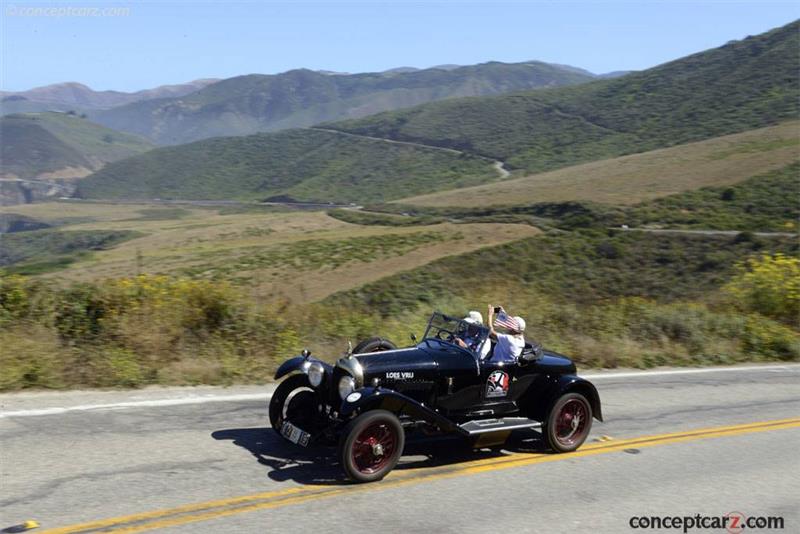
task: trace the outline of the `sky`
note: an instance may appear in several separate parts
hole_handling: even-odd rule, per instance
[[[620,70],[639,70],[789,23],[800,18],[800,2],[788,1],[535,1],[492,2],[486,1],[301,1],[138,1],[122,3],[78,0],[41,2],[0,0],[0,89],[16,91],[58,82],[77,81],[96,89],[131,91],[201,78],[221,78],[254,73],[280,73],[297,67],[345,72],[373,72],[401,66],[427,67],[442,64],[473,64],[493,60],[507,62],[535,60],[572,65],[598,73]]]

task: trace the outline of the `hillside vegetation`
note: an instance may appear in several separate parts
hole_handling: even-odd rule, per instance
[[[48,112],[44,113],[11,115],[0,118],[0,147],[1,152],[0,165],[3,177],[30,178],[75,178],[84,176],[110,162],[144,152],[153,147],[150,143],[134,135],[118,132],[96,124],[77,116],[64,113]]]
[[[634,205],[610,205],[587,201],[542,202],[525,203],[522,195],[519,204],[481,207],[472,207],[478,202],[465,202],[466,207],[449,206],[435,207],[394,203],[369,206],[368,211],[330,210],[331,215],[345,221],[367,225],[406,226],[444,220],[470,222],[512,222],[529,224],[543,228],[555,228],[570,230],[595,227],[603,229],[625,225],[632,228],[742,231],[790,233],[796,231],[800,213],[800,162],[797,161],[776,170],[757,174],[730,186],[705,187],[638,203]]]
[[[707,187],[646,202],[624,211],[624,221],[630,226],[654,226],[662,228],[706,229],[719,230],[741,230],[767,232],[797,232],[800,215],[800,163],[793,163],[781,169],[761,174],[730,187]]]
[[[88,281],[147,273],[228,281],[261,298],[291,298],[295,304],[318,300],[336,291],[355,287],[391,274],[423,265],[432,260],[539,234],[536,228],[511,224],[453,224],[442,222],[404,228],[393,228],[347,224],[328,217],[325,213],[264,208],[240,211],[227,208],[170,207],[142,204],[69,203],[32,204],[0,209],[0,225],[7,219],[17,232],[0,237],[0,267],[12,272],[44,274],[50,279]],[[100,238],[107,235],[126,236],[125,240],[100,242],[82,238]],[[54,229],[39,232],[31,231],[48,224]],[[49,261],[56,257],[66,261]]]
[[[800,309],[796,282],[800,277],[797,244],[786,240],[752,241],[725,238],[584,234],[529,238],[488,250],[447,258],[332,297],[318,304],[300,305],[287,299],[254,299],[224,280],[146,275],[58,285],[45,280],[0,276],[0,344],[14,349],[0,352],[0,390],[33,387],[139,386],[149,384],[224,384],[267,380],[279,362],[307,347],[324,360],[334,361],[351,341],[378,334],[404,344],[410,330],[419,334],[431,309],[458,315],[493,302],[527,318],[527,336],[574,357],[579,365],[596,367],[717,364],[745,361],[787,361],[800,359],[800,344],[794,322]]]
[[[778,125],[642,153],[586,163],[504,181],[500,187],[496,184],[482,185],[397,200],[396,203],[434,207],[460,207],[473,205],[492,206],[515,206],[545,202],[586,201],[616,205],[635,204],[643,201],[705,186],[732,185],[758,174],[781,168],[800,159],[800,121],[788,121]]]
[[[529,172],[540,172],[578,163],[660,148],[761,127],[797,117],[800,87],[796,53],[800,45],[800,22],[796,21],[778,29],[615,79],[596,81],[572,87],[492,97],[458,99],[326,125],[348,132],[455,148],[505,161],[509,166]]]
[[[514,64],[496,62],[450,69],[433,68],[420,70],[334,75],[303,69],[298,69],[275,75],[245,75],[224,80],[185,96],[144,101],[90,114],[93,119],[112,128],[140,134],[160,144],[179,144],[216,136],[246,135],[260,132],[308,126],[324,121],[365,116],[370,114],[453,97],[500,94],[518,90],[560,86],[584,82],[594,78],[589,72],[534,61]]]
[[[301,200],[315,200],[325,202],[370,202],[392,200],[415,192],[420,193],[455,187],[462,187],[499,179],[499,174],[486,159],[440,150],[359,138],[318,130],[290,130],[281,133],[210,139],[176,147],[165,147],[112,164],[80,182],[77,194],[82,198],[167,199],[238,199],[259,201],[279,195]]]
[[[91,252],[110,248],[124,241],[139,236],[135,231],[61,231],[45,229],[41,230],[16,232],[0,236],[0,268],[4,268],[8,273],[35,274],[62,269],[80,259],[87,259]]]

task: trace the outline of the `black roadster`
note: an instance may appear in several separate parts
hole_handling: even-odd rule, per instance
[[[367,339],[332,365],[312,357],[308,351],[283,363],[274,378],[286,378],[276,389],[269,403],[269,415],[272,427],[287,440],[305,447],[313,442],[338,443],[340,461],[347,476],[358,483],[379,480],[395,467],[403,451],[406,432],[415,429],[430,433],[449,433],[464,436],[477,448],[503,444],[513,430],[539,428],[548,447],[555,452],[572,452],[584,442],[590,431],[593,417],[602,420],[600,399],[594,385],[576,375],[575,364],[566,357],[527,343],[520,357],[514,362],[493,361],[492,351],[482,361],[479,348],[489,340],[487,328],[438,313],[432,314],[422,341],[411,347],[398,349],[389,341],[378,338]]]

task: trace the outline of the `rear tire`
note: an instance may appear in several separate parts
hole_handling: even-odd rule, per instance
[[[389,340],[378,337],[372,337],[359,342],[353,350],[353,354],[360,354],[393,350],[397,349],[396,345]]]
[[[548,414],[542,429],[543,436],[548,447],[555,452],[562,453],[575,451],[583,444],[591,431],[593,415],[591,405],[585,397],[578,393],[568,393],[558,398]]]
[[[348,478],[359,483],[376,481],[385,477],[397,464],[403,451],[405,440],[405,434],[399,419],[391,412],[384,410],[371,410],[360,415],[347,424],[340,439],[339,458],[344,471]]]

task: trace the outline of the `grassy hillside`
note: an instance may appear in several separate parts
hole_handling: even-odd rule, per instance
[[[395,275],[351,291],[330,297],[331,302],[389,316],[400,314],[423,304],[436,305],[457,296],[467,305],[476,306],[472,294],[477,286],[482,296],[488,287],[495,290],[497,299],[515,300],[515,293],[549,295],[588,305],[612,298],[637,296],[664,301],[684,300],[701,297],[719,288],[729,277],[736,262],[751,254],[782,252],[798,256],[800,246],[793,238],[743,240],[727,236],[695,236],[597,232],[593,233],[543,236],[524,239],[491,249],[436,261],[424,267]]]
[[[367,202],[391,200],[413,193],[427,192],[453,187],[463,187],[498,179],[499,175],[486,160],[445,151],[359,138],[317,130],[290,130],[278,133],[206,140],[176,147],[165,147],[112,164],[80,182],[77,194],[83,198],[168,199],[235,199],[262,200],[277,195],[287,195],[296,199],[329,202]]]
[[[707,187],[643,203],[625,211],[624,220],[629,226],[654,226],[665,228],[740,230],[775,232],[797,232],[800,215],[800,163],[793,163],[783,168],[756,176],[730,187]]]
[[[304,69],[294,70],[275,75],[248,75],[227,79],[185,96],[136,103],[92,114],[93,119],[110,127],[143,135],[160,144],[177,144],[217,136],[245,135],[259,132],[307,126],[324,121],[364,116],[381,111],[401,108],[450,97],[497,94],[526,89],[560,86],[584,82],[593,79],[590,74],[573,69],[536,62],[509,64],[492,62],[449,70],[429,69],[406,72],[369,73],[348,75],[331,75]]]
[[[150,143],[138,137],[109,129],[74,115],[63,113],[45,112],[47,113],[10,115],[0,118],[0,133],[2,156],[0,160],[3,176],[13,175],[20,178],[72,178],[82,176],[101,167],[106,163],[144,152],[152,147]]]
[[[556,228],[568,230],[587,228],[608,229],[626,225],[632,228],[710,230],[765,232],[796,232],[800,213],[800,162],[796,161],[781,168],[752,176],[731,186],[706,187],[650,200],[633,205],[609,205],[588,201],[532,202],[524,203],[524,195],[518,204],[497,206],[473,207],[476,203],[464,203],[466,207],[450,206],[436,207],[393,203],[369,206],[367,211],[331,210],[331,215],[345,221],[366,225],[405,226],[444,220],[470,222],[512,222],[529,224],[542,228]]]
[[[36,274],[61,269],[80,259],[86,259],[90,252],[110,248],[124,241],[138,236],[137,232],[125,231],[64,231],[45,229],[11,233],[0,236],[0,265],[7,273]]]
[[[647,152],[565,167],[560,169],[508,180],[499,187],[495,184],[477,186],[398,200],[397,203],[434,207],[461,207],[471,205],[511,206],[545,202],[588,201],[615,205],[634,204],[647,200],[705,186],[731,185],[761,173],[777,169],[800,159],[800,121],[788,121],[778,125]]]
[[[492,97],[456,99],[334,124],[326,126],[349,132],[456,148],[502,160],[512,167],[530,172],[540,172],[578,163],[660,148],[765,126],[797,117],[800,92],[797,51],[800,46],[800,22],[794,22],[778,29],[619,78],[559,89]]]
[[[4,221],[15,223],[17,232],[0,236],[0,265],[17,272],[43,272],[48,258],[69,256],[71,261],[59,264],[50,260],[48,275],[63,280],[90,281],[145,273],[229,281],[260,297],[280,295],[300,303],[320,299],[338,290],[355,287],[393,273],[420,266],[435,259],[539,234],[539,230],[528,226],[492,224],[431,224],[406,228],[388,228],[347,224],[331,218],[321,212],[254,210],[239,213],[223,208],[171,207],[143,204],[68,203],[31,204],[0,209],[0,231]],[[125,241],[97,242],[105,236],[129,236]],[[76,254],[98,245],[104,248],[84,257]],[[43,225],[59,225],[57,230],[28,231]]]

